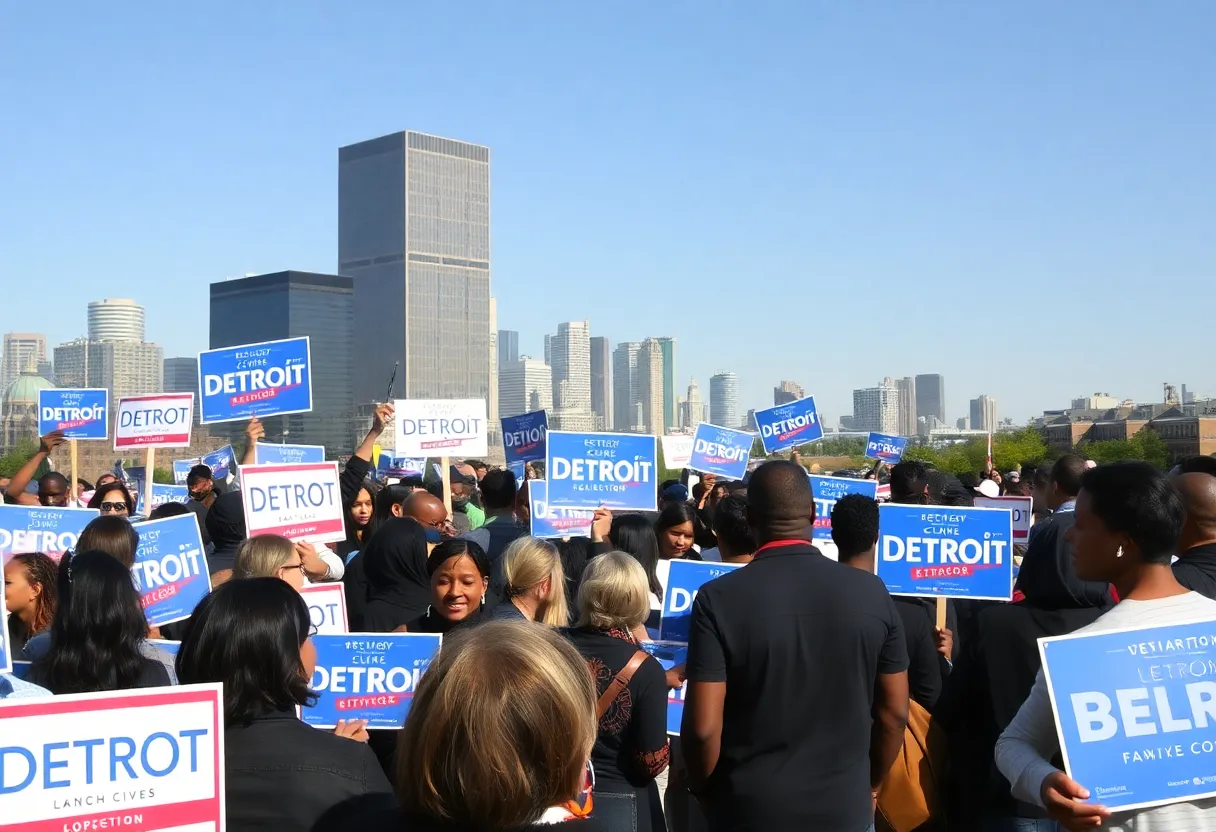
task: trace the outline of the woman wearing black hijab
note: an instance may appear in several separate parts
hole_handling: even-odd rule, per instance
[[[359,605],[361,609],[352,608],[351,592],[347,594],[348,610],[354,631],[391,632],[422,615],[431,602],[431,583],[427,568],[427,545],[425,532],[421,524],[411,518],[398,517],[387,521],[376,531],[359,557],[366,586],[366,602]]]
[[[223,572],[230,574],[234,565],[237,548],[246,537],[246,526],[241,494],[238,490],[219,495],[207,512],[205,523],[215,549],[207,555],[208,569],[211,576]]]
[[[948,685],[952,695],[943,697],[935,714],[946,717],[957,743],[965,736],[969,740],[953,746],[952,770],[960,774],[956,796],[964,801],[963,819],[965,828],[979,828],[985,822],[1004,829],[1013,820],[1047,820],[1043,809],[1013,799],[1009,782],[997,770],[993,759],[996,741],[1029,695],[1040,666],[1037,639],[1068,634],[1095,621],[1114,605],[1108,585],[1079,580],[1074,570],[1071,546],[1031,547],[1022,563],[1017,583],[1021,596],[1015,603],[989,606],[978,613],[975,634]]]

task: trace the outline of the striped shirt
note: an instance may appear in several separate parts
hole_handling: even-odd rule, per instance
[[[996,765],[1012,785],[1013,797],[1042,807],[1040,792],[1043,779],[1058,770],[1048,761],[1060,751],[1048,690],[1040,669],[1030,695],[996,744]],[[1180,595],[1147,601],[1125,600],[1091,624],[1076,631],[1081,633],[1133,627],[1159,626],[1216,618],[1216,602],[1193,591]],[[1216,797],[1202,800],[1112,814],[1101,829],[1122,832],[1216,832]]]

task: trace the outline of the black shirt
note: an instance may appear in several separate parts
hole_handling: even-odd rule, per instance
[[[873,823],[869,756],[874,692],[878,675],[905,672],[908,660],[899,614],[884,586],[875,575],[826,559],[808,542],[762,549],[751,563],[703,585],[693,605],[687,666],[688,682],[727,682],[720,755],[703,797],[712,830],[821,830],[861,832]]]
[[[918,598],[891,596],[899,615],[904,633],[909,662],[908,668],[910,697],[927,710],[932,710],[942,691],[942,673],[936,646],[935,623],[929,620]]]
[[[482,832],[479,828],[457,823],[452,823],[395,810],[396,811],[373,813],[359,817],[353,822],[339,824],[333,827],[338,832]],[[560,825],[536,823],[502,830],[502,832],[608,832],[595,818],[577,818],[566,821]]]
[[[1216,543],[1209,543],[1194,547],[1179,555],[1179,559],[1172,567],[1175,578],[1182,586],[1216,600]]]

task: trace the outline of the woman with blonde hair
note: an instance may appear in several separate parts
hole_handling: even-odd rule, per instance
[[[668,767],[670,752],[667,736],[668,679],[659,661],[640,649],[634,633],[650,614],[650,588],[645,568],[631,555],[619,551],[596,556],[586,564],[578,594],[578,624],[566,633],[587,662],[596,685],[598,733],[591,759],[599,776],[593,818],[598,819],[609,832],[659,832],[666,829],[656,778]]]
[[[271,534],[262,534],[246,539],[239,544],[236,552],[233,570],[233,579],[272,577],[281,579],[298,590],[305,585],[304,563],[296,544],[284,537]]]
[[[498,832],[549,829],[551,824],[568,821],[586,832],[603,827],[583,819],[591,807],[590,788],[594,778],[588,759],[596,736],[594,688],[583,660],[571,644],[549,628],[520,626],[506,622],[492,622],[446,636],[439,652],[418,685],[399,743],[396,788],[403,810],[365,816],[343,828],[359,832]]]
[[[556,547],[548,541],[532,537],[521,537],[509,544],[504,552],[501,563],[505,600],[494,609],[491,615],[492,620],[534,621],[552,627],[565,627],[570,623],[565,590],[565,577],[560,553]]]

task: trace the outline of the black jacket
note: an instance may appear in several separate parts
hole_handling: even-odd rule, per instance
[[[353,822],[334,827],[335,832],[480,832],[473,827],[448,823],[415,815],[407,815],[399,811],[391,811],[378,813],[358,818]],[[608,832],[594,817],[583,819],[572,819],[559,824],[533,824],[502,831],[505,832],[528,832],[533,829],[537,832]]]
[[[228,832],[268,830],[275,832],[308,832],[332,829],[349,816],[393,808],[397,803],[389,783],[374,754],[366,744],[335,736],[327,731],[306,725],[292,713],[274,712],[258,718],[249,726],[231,726],[225,730],[226,807]]]
[[[1179,560],[1173,564],[1173,574],[1180,584],[1209,598],[1216,599],[1216,543],[1209,543],[1194,547],[1179,554]]]

